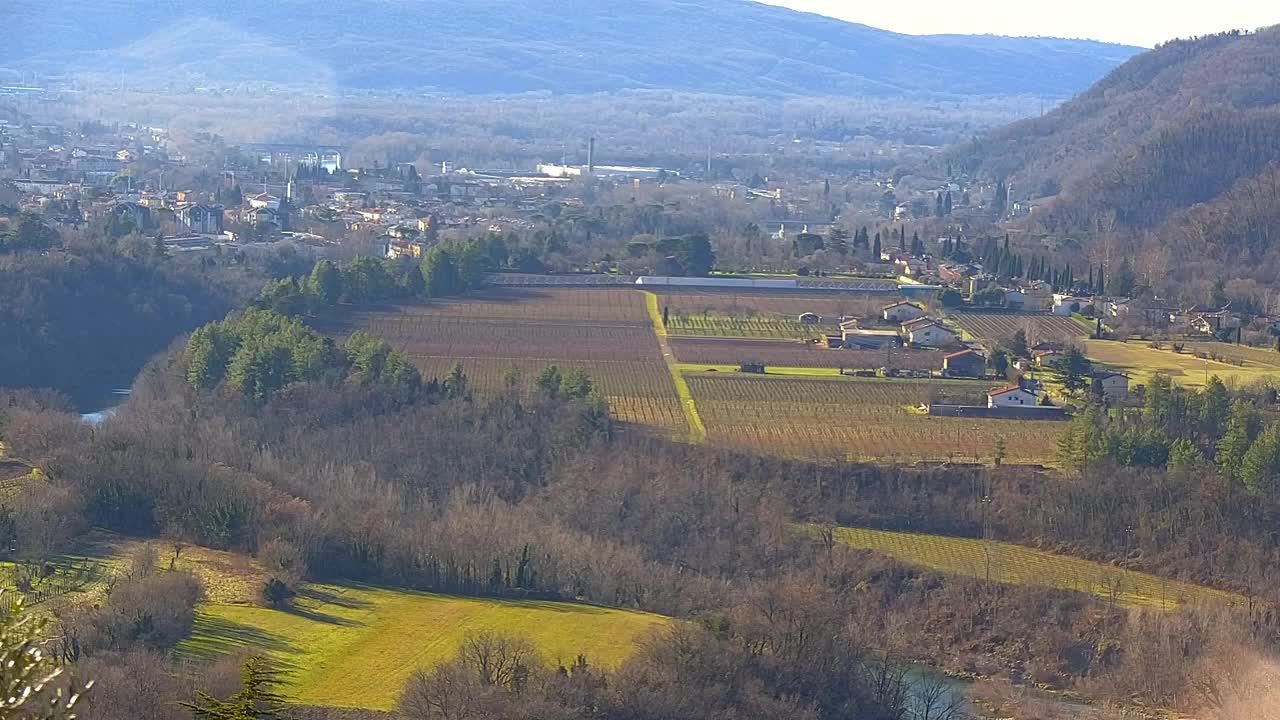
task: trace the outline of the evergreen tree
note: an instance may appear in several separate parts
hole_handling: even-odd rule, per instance
[[[1199,449],[1191,440],[1184,438],[1179,438],[1170,445],[1167,466],[1168,471],[1172,473],[1187,472],[1196,469],[1203,463],[1204,459]]]
[[[1229,394],[1224,383],[1218,376],[1214,375],[1209,379],[1204,391],[1200,393],[1200,404],[1198,421],[1201,435],[1209,441],[1217,441],[1225,431],[1231,412],[1231,403]]]
[[[1072,420],[1068,428],[1058,439],[1058,455],[1060,463],[1066,468],[1076,473],[1083,473],[1089,466],[1106,456],[1105,429],[1105,414],[1095,405],[1089,404],[1082,413],[1077,414]]]
[[[1277,481],[1280,476],[1280,424],[1273,424],[1257,437],[1243,456],[1240,469],[1240,481],[1249,493],[1274,495],[1277,488]]]
[[[1238,479],[1244,458],[1258,431],[1258,413],[1251,404],[1239,398],[1232,405],[1225,432],[1216,447],[1216,464],[1223,475],[1231,479]]]
[[[341,295],[342,287],[342,276],[337,266],[330,260],[322,259],[315,264],[309,279],[308,290],[318,299],[319,303],[325,306],[333,306],[337,304]]]
[[[435,246],[423,257],[421,265],[421,273],[423,277],[425,294],[429,297],[445,297],[459,294],[462,290],[462,281],[452,253],[446,248],[442,246]]]
[[[563,396],[575,399],[584,399],[591,395],[593,388],[593,384],[589,376],[584,370],[575,368],[565,372],[562,377],[559,390]]]
[[[874,244],[872,248],[872,258],[873,262],[879,262],[881,258],[881,237],[879,232],[877,232],[874,239]]]
[[[936,218],[941,218],[945,215],[943,195],[940,193],[935,194],[935,206],[934,213]]]
[[[1089,388],[1091,384],[1090,374],[1092,369],[1089,361],[1079,349],[1073,347],[1061,361],[1061,373],[1063,385],[1067,392],[1073,395]]]
[[[563,382],[562,374],[557,366],[552,365],[543,369],[535,378],[535,386],[546,396],[550,398],[554,398],[559,396]]]
[[[994,215],[998,218],[1003,217],[1006,213],[1008,205],[1008,189],[1004,180],[1000,180],[997,185],[992,210]]]
[[[951,216],[953,209],[953,202],[951,190],[948,190],[945,195],[944,200],[944,216]]]
[[[281,684],[281,674],[270,667],[264,657],[252,656],[243,663],[241,677],[241,689],[227,701],[221,701],[202,691],[197,692],[195,702],[181,704],[189,709],[197,720],[274,720],[283,716],[279,713],[286,701],[273,689]]]

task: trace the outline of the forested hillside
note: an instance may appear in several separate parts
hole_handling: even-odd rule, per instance
[[[1280,26],[1250,34],[1230,33],[1171,43],[1130,60],[1078,98],[1041,117],[1012,124],[953,152],[953,158],[973,174],[1009,183],[1009,201],[1033,199],[1040,203],[1031,222],[1034,229],[1047,233],[1129,237],[1136,252],[1140,232],[1153,231],[1160,244],[1182,261],[1169,270],[1180,280],[1198,275],[1201,268],[1227,268],[1228,277],[1272,278],[1276,163],[1280,158]]]
[[[216,265],[195,265],[160,255],[144,240],[134,250],[98,245],[75,246],[51,253],[24,253],[0,257],[0,383],[8,387],[49,387],[64,392],[81,404],[94,402],[106,389],[130,385],[135,374],[151,355],[164,349],[176,336],[224,315],[263,281],[239,269],[230,270]]]
[[[634,89],[660,89],[750,95],[1036,95],[1067,98],[1137,52],[1138,48],[1075,40],[961,36],[914,37],[743,0],[651,0],[634,4],[592,0],[473,0],[463,3],[436,0],[341,0],[321,4],[292,0],[271,2],[197,0],[156,9],[144,3],[109,0],[83,2],[16,0],[0,11],[10,28],[0,55],[0,68],[99,77],[115,87],[123,73],[133,85],[216,85],[265,82],[356,90],[405,90],[468,94],[537,92],[592,93]]]

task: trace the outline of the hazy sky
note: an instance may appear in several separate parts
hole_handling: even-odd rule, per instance
[[[1230,29],[1251,29],[1280,23],[1280,4],[1273,0],[1073,0],[1049,2],[1041,0],[1020,3],[1009,0],[995,1],[918,0],[903,2],[880,0],[762,0],[769,3],[822,14],[899,32],[913,34],[962,33],[1087,38],[1149,47],[1169,39],[1207,34]]]

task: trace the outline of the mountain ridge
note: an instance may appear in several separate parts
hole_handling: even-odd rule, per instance
[[[350,90],[417,90],[461,94],[498,94],[546,91],[563,94],[655,89],[749,95],[994,96],[1035,95],[1058,99],[1073,95],[1141,49],[1092,41],[957,35],[907,36],[819,15],[743,0],[650,0],[619,5],[598,0],[472,0],[466,3],[395,0],[334,0],[324,5],[293,0],[192,0],[157,13],[152,5],[129,0],[13,0],[1,14],[9,25],[13,41],[0,50],[0,65],[13,71],[89,77],[139,73],[192,82],[309,82]]]
[[[1143,239],[1123,252],[1151,257],[1165,253],[1177,260],[1150,275],[1167,289],[1212,278],[1246,278],[1269,284],[1280,280],[1280,194],[1280,30],[1277,26],[1250,33],[1232,32],[1170,43],[1128,61],[1083,93],[1041,117],[1017,121],[950,152],[948,157],[971,175],[1008,182],[1010,200],[1034,200],[1038,207],[1023,223],[1049,235],[1102,240],[1111,235]]]

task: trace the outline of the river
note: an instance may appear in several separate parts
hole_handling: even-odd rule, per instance
[[[115,413],[118,407],[126,401],[130,393],[129,388],[117,388],[106,392],[94,401],[85,405],[91,410],[85,411],[82,407],[81,412],[82,419],[89,424],[96,425],[100,424]]]

